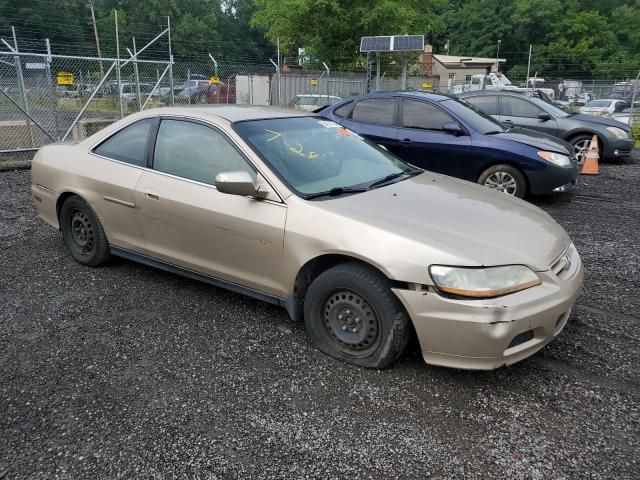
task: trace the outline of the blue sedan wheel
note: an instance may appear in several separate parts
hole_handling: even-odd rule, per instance
[[[487,187],[522,199],[526,193],[526,181],[523,174],[517,169],[509,165],[496,165],[489,168],[482,173],[478,179],[478,183]]]

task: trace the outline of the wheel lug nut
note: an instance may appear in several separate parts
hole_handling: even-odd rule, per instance
[[[343,315],[341,313],[339,316],[338,314],[338,319],[341,320],[343,319]]]
[[[345,325],[343,325],[342,328],[343,331],[346,331],[348,327]]]

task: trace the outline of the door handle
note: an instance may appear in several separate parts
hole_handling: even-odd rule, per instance
[[[412,140],[408,138],[406,138],[401,140],[401,143],[410,144],[412,143]]]
[[[154,192],[150,191],[151,190],[146,190],[144,193],[145,197],[146,197],[153,200],[159,200],[159,195]]]

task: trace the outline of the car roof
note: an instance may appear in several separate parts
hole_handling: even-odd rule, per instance
[[[502,90],[484,90],[482,91],[465,92],[457,96],[461,98],[476,96],[484,96],[493,95],[506,96],[527,97],[531,97],[531,95],[527,95],[527,92],[508,91]]]
[[[180,115],[198,117],[205,119],[211,119],[222,118],[232,122],[275,118],[313,116],[312,113],[294,109],[278,107],[249,105],[232,105],[221,105],[166,107],[156,108],[144,111],[146,117],[160,115]]]
[[[371,92],[371,93],[353,97],[348,100],[357,100],[371,98],[405,97],[410,98],[426,99],[435,102],[439,102],[456,97],[450,95],[427,91],[399,90],[401,91],[387,91]]]

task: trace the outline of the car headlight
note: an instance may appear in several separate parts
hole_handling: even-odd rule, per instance
[[[567,166],[571,164],[570,158],[569,156],[558,153],[546,151],[537,151],[538,156],[550,162],[559,166]]]
[[[429,271],[437,289],[443,292],[457,296],[475,298],[492,298],[512,293],[536,286],[542,283],[537,274],[527,267],[522,265],[514,265],[482,268],[445,266],[441,265],[430,265]]]
[[[616,127],[607,127],[606,129],[614,138],[619,139],[625,139],[629,137],[628,133],[624,130],[620,128]]]

